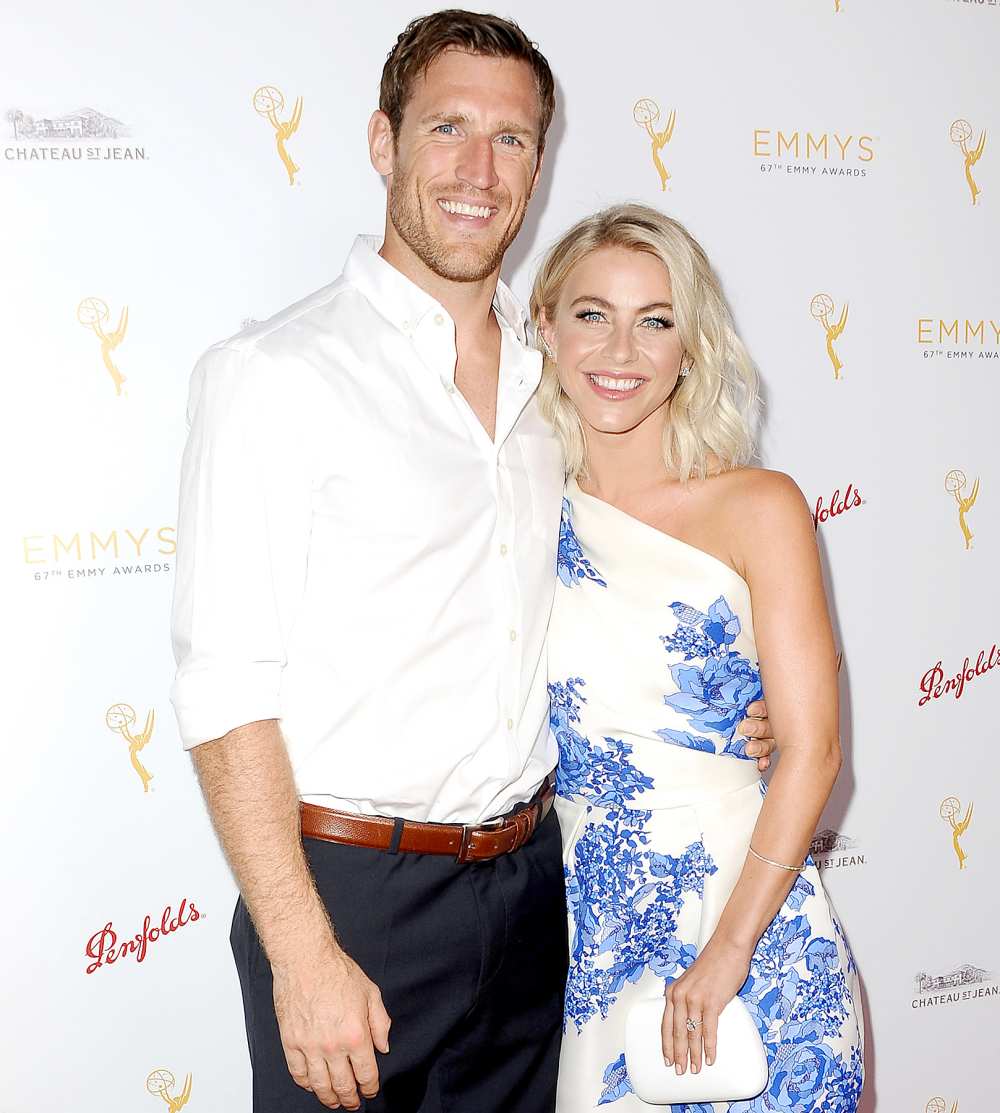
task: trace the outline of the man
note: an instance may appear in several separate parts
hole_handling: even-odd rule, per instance
[[[533,402],[542,360],[528,345],[523,311],[498,279],[503,254],[517,234],[539,177],[554,97],[550,67],[517,26],[495,17],[448,10],[416,21],[400,36],[383,71],[379,108],[368,125],[371,160],[388,185],[384,241],[359,238],[338,281],[273,318],[208,351],[192,377],[190,437],[183,468],[174,633],[178,672],[173,694],[185,747],[191,747],[210,811],[241,891],[231,938],[243,989],[256,1110],[271,1113],[339,1107],[394,1113],[542,1113],[553,1108],[566,960],[566,928],[558,827],[549,809],[556,751],[548,736],[544,641],[553,588],[562,481],[560,449]]]

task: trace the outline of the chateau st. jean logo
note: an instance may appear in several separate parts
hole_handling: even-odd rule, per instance
[[[129,130],[123,122],[91,108],[85,107],[61,116],[34,116],[16,107],[6,111],[6,120],[10,126],[13,143],[3,147],[3,159],[16,162],[113,161],[146,161],[146,148],[115,142],[129,135]]]
[[[866,865],[865,855],[859,851],[857,840],[833,829],[827,828],[817,833],[811,842],[810,853],[817,867],[821,870]]]
[[[996,984],[995,976],[986,970],[967,963],[945,974],[933,975],[922,972],[915,976],[915,989],[910,1008],[917,1009],[965,1002],[975,999],[1000,996],[1000,984]]]

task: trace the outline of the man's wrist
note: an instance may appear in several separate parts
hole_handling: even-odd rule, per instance
[[[292,972],[298,968],[313,969],[317,962],[328,962],[344,954],[324,909],[320,905],[315,911],[315,915],[294,924],[285,921],[273,925],[269,931],[259,932],[264,949],[272,968]]]

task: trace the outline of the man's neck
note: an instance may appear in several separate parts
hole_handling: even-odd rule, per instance
[[[454,321],[457,337],[477,337],[494,328],[491,313],[499,276],[499,269],[480,281],[462,282],[443,277],[430,269],[400,238],[388,221],[380,256],[442,305]]]

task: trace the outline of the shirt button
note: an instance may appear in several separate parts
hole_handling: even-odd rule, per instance
[[[512,730],[514,725],[513,719],[509,718],[508,717],[507,724],[507,728],[508,730]]]
[[[437,314],[434,318],[434,323],[440,326],[445,323],[445,317],[441,314]]]
[[[499,550],[501,556],[506,556],[508,552],[508,548],[506,544],[501,544]]]
[[[511,642],[515,641],[517,637],[517,633],[515,629],[511,629],[509,633],[509,637]]]

